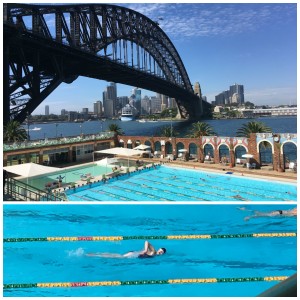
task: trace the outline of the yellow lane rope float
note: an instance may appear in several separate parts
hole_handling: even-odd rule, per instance
[[[82,282],[64,282],[42,283],[33,283],[11,284],[4,284],[3,289],[27,288],[60,288],[83,287],[108,286],[133,285],[163,284],[194,284],[217,283],[224,283],[247,282],[270,281],[282,281],[288,278],[288,276],[268,276],[266,277],[250,277],[228,278],[203,278],[181,279],[155,280],[145,280],[123,281],[104,281]]]
[[[296,237],[298,233],[292,232],[283,232],[281,233],[260,233],[238,234],[210,234],[188,235],[176,235],[154,236],[95,236],[63,237],[35,237],[29,238],[25,237],[21,238],[4,238],[3,241],[4,243],[13,242],[44,242],[42,241],[51,242],[56,242],[54,241],[62,242],[69,241],[67,242],[76,241],[110,241],[133,240],[174,240],[207,239],[213,239],[248,238],[257,238],[290,237]]]

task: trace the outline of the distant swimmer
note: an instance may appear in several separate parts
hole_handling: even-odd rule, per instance
[[[158,255],[162,255],[166,253],[166,249],[165,248],[161,248],[156,251],[152,245],[147,241],[145,241],[144,248],[144,250],[138,251],[130,251],[124,254],[112,253],[89,253],[85,255],[88,256],[99,257],[110,258],[150,258]]]
[[[243,197],[238,194],[232,197],[243,201],[250,201],[248,200],[247,199]]]
[[[296,217],[297,215],[297,207],[295,207],[295,208],[287,210],[276,210],[268,212],[266,212],[254,211],[254,215],[249,216],[244,218],[245,221],[247,221],[251,219],[251,218],[268,217]]]

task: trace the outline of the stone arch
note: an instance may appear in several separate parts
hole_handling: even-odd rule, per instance
[[[230,162],[230,150],[228,145],[223,143],[219,145],[218,148],[220,161],[223,163],[227,163]]]
[[[198,146],[194,143],[190,143],[189,145],[189,149],[188,149],[190,156],[197,157],[198,153]]]
[[[161,151],[161,147],[162,149],[160,141],[156,141],[154,144],[154,151]]]
[[[292,168],[290,164],[293,163],[294,163],[294,167],[297,160],[297,144],[293,141],[286,141],[281,145],[281,149],[280,151],[283,156],[284,167],[288,169],[289,168],[291,167]]]
[[[204,157],[208,155],[212,158],[214,158],[214,146],[211,144],[210,143],[206,143],[203,147],[204,155]]]
[[[246,147],[243,145],[237,145],[234,149],[235,158],[242,158],[242,155],[247,153],[248,151],[247,147]]]
[[[173,154],[173,146],[171,142],[167,141],[165,144],[165,153],[166,155],[171,154]]]
[[[258,150],[260,162],[260,165],[269,165],[273,164],[274,146],[275,145],[272,145],[270,141],[266,140],[263,140],[258,143]],[[265,147],[264,143],[263,142],[269,143],[270,147]]]

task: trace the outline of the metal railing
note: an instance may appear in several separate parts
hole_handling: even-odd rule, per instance
[[[67,201],[67,198],[65,194],[61,192],[55,192],[51,191],[47,192],[36,188],[25,183],[17,180],[13,178],[8,178],[5,185],[4,190],[5,199],[8,201]]]

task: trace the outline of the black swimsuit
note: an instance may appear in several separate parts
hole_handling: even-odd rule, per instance
[[[140,254],[139,253],[138,258],[149,258],[154,257],[149,255],[145,253],[144,254]]]
[[[281,216],[283,213],[283,211],[281,210],[277,210]]]

